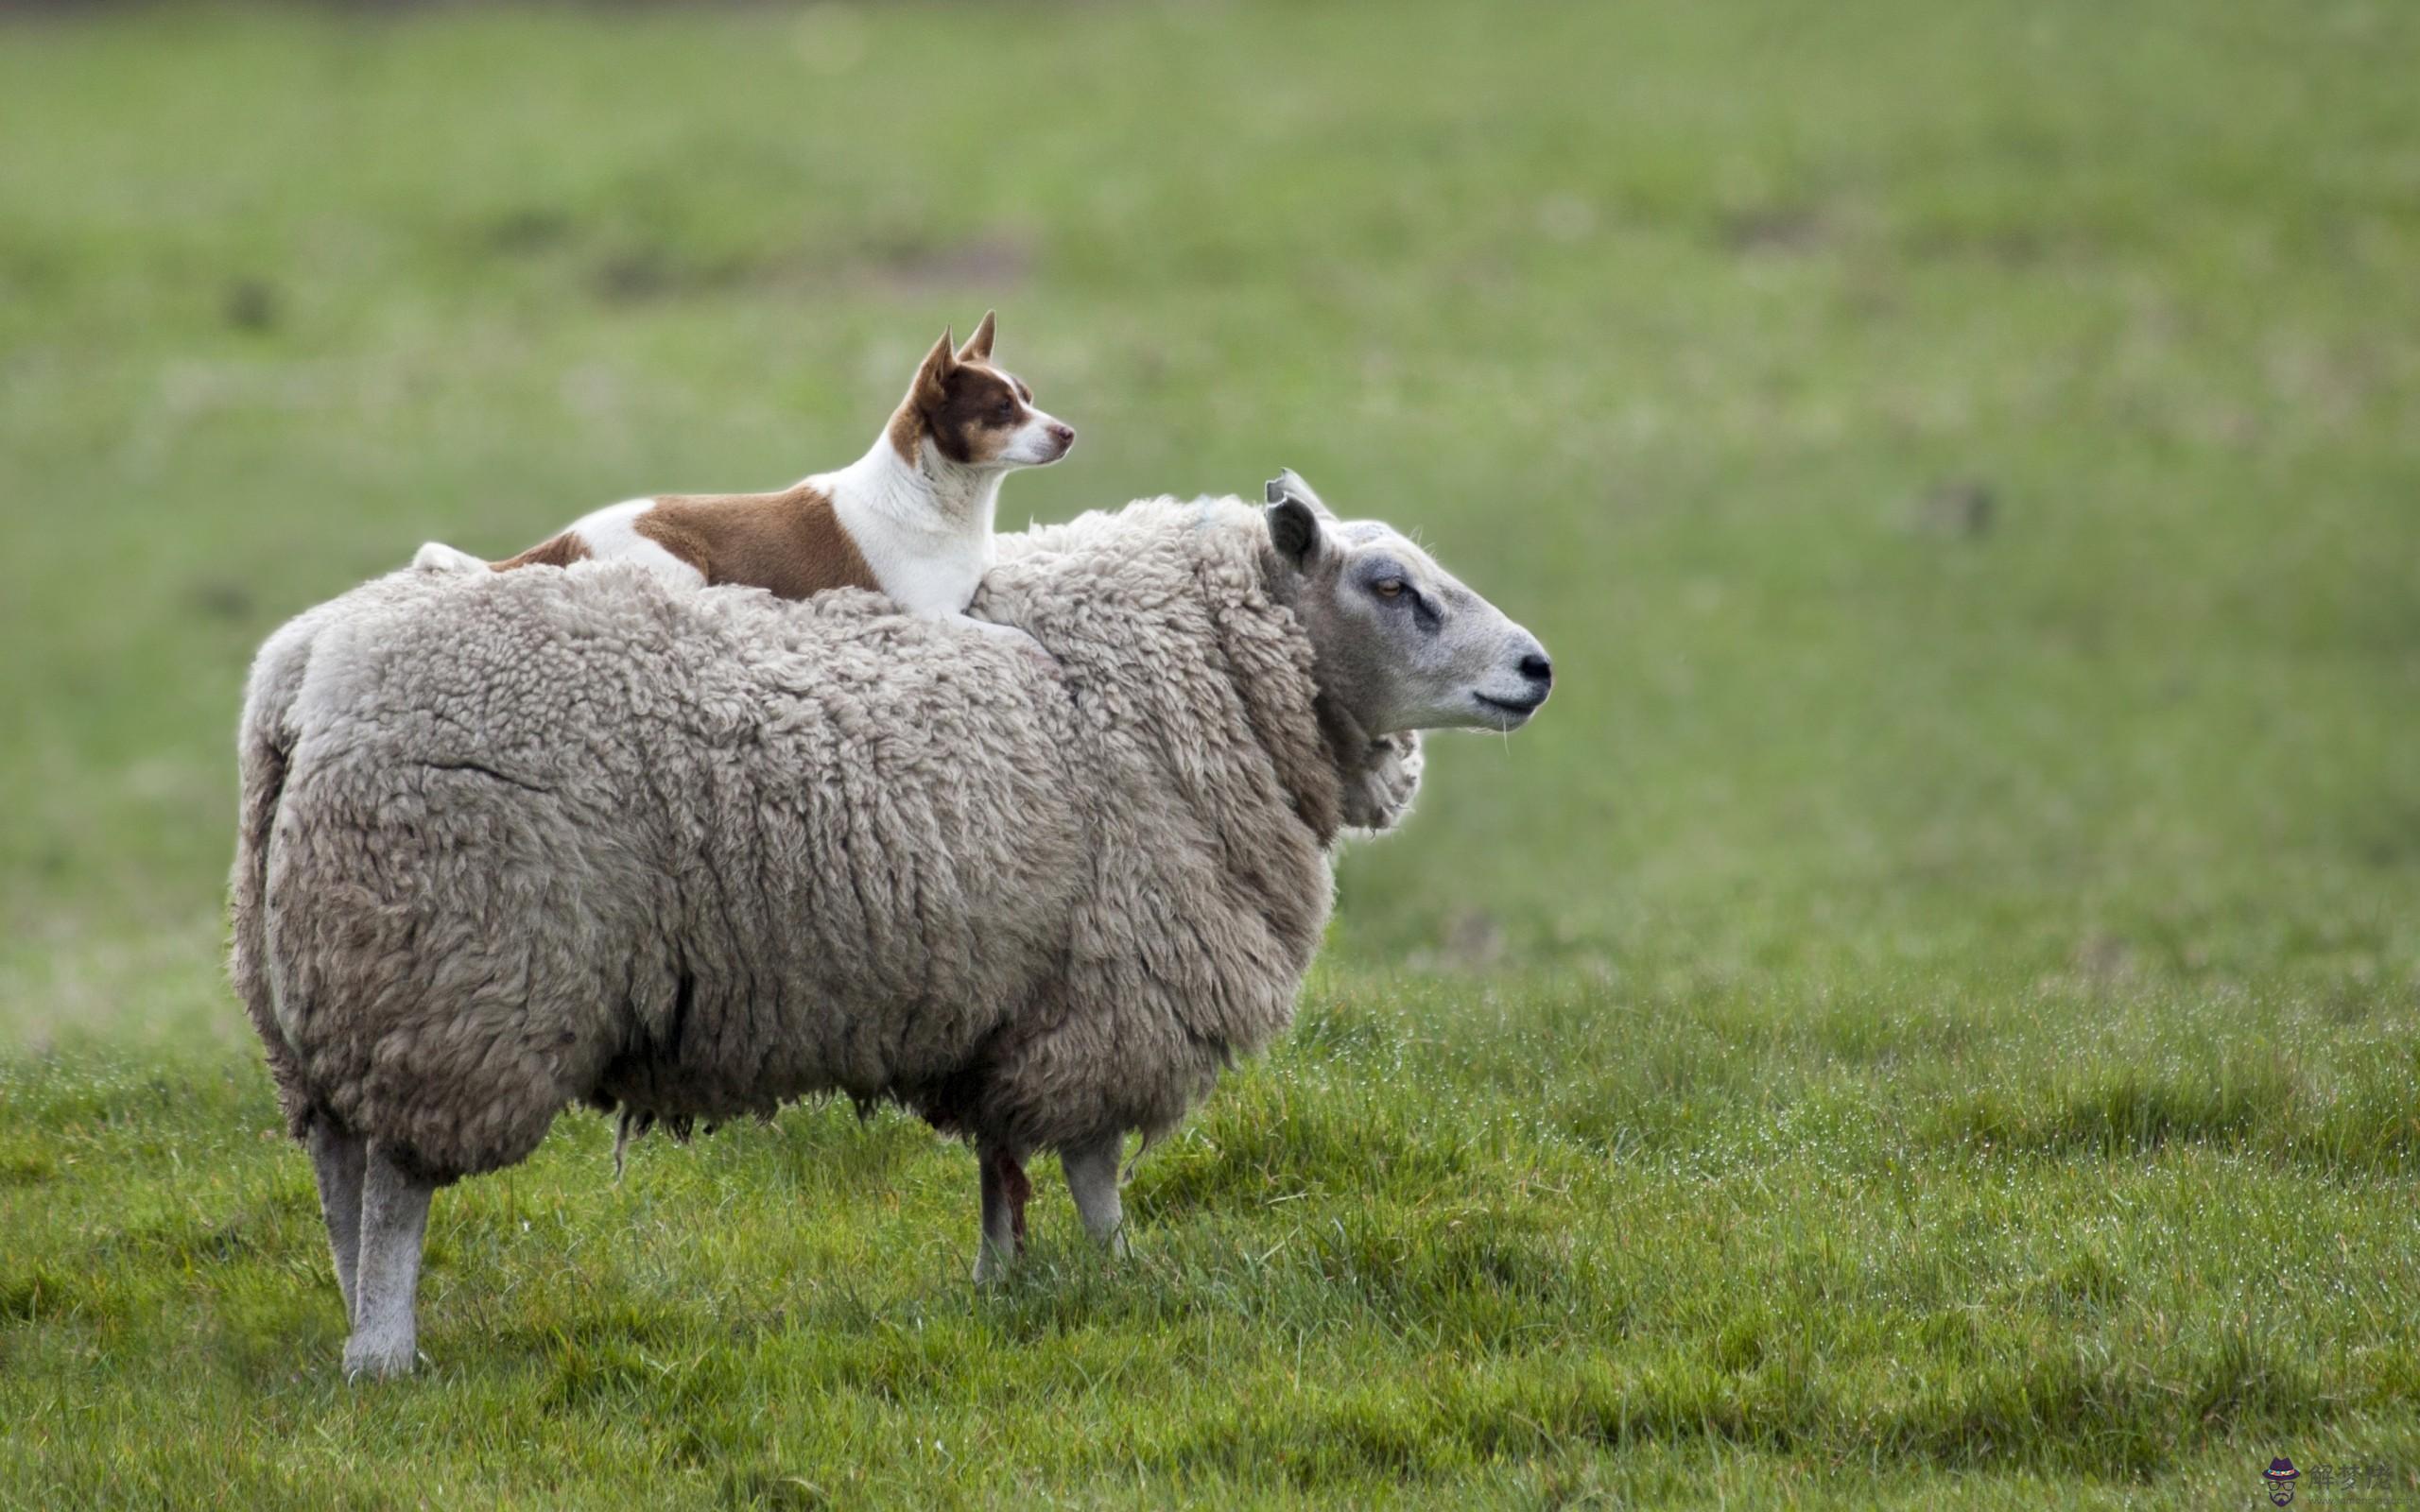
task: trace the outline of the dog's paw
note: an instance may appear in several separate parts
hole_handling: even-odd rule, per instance
[[[467,573],[484,571],[489,564],[482,559],[440,542],[431,541],[422,545],[416,553],[411,564],[414,570],[426,573]]]

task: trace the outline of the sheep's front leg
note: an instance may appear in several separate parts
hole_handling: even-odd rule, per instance
[[[366,1142],[360,1137],[340,1132],[324,1116],[315,1120],[309,1131],[308,1145],[348,1325],[354,1320],[358,1292],[356,1280]]]
[[[1013,1257],[1023,1249],[1026,1233],[1025,1209],[1032,1189],[1020,1159],[1002,1147],[983,1147],[978,1150],[981,1177],[981,1233],[974,1277],[977,1283],[988,1284],[1003,1279]]]
[[[1063,1169],[1079,1214],[1092,1239],[1120,1256],[1128,1253],[1119,1192],[1118,1166],[1124,1142],[1122,1133],[1114,1133],[1080,1146],[1072,1146],[1062,1151]]]
[[[396,1376],[409,1372],[416,1363],[416,1296],[427,1212],[434,1184],[408,1173],[386,1147],[374,1142],[368,1145],[364,1166],[354,1328],[343,1356],[347,1378]]]

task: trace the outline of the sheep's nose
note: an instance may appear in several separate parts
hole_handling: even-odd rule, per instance
[[[1551,685],[1552,670],[1550,660],[1541,651],[1526,655],[1519,663],[1519,670],[1525,679],[1540,685],[1541,692]]]

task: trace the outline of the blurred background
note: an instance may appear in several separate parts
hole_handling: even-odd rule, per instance
[[[199,1023],[240,1037],[216,966],[233,789],[232,726],[250,652],[284,617],[403,562],[424,539],[509,554],[594,506],[649,491],[769,488],[859,455],[941,327],[1000,310],[999,355],[1084,438],[1067,464],[1008,483],[1004,529],[1153,493],[1246,493],[1291,464],[1345,513],[1390,519],[1547,642],[1560,671],[1554,702],[1518,736],[1438,739],[1422,809],[1404,833],[1348,853],[1335,958],[1373,969],[1576,973],[1658,994],[1703,986],[1810,993],[1882,977],[1958,995],[2075,978],[2290,979],[2411,997],[2420,858],[2420,12],[2394,4],[1443,4],[1185,3],[218,9],[24,7],[0,19],[0,1034]]]

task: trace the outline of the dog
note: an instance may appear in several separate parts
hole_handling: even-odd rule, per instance
[[[436,542],[422,546],[414,564],[424,570],[515,570],[594,559],[629,559],[697,586],[745,585],[793,600],[844,586],[878,591],[912,613],[960,620],[993,558],[994,522],[1001,481],[1012,469],[1053,464],[1065,456],[1076,439],[1073,428],[1033,406],[1031,388],[993,363],[996,312],[987,312],[965,345],[956,348],[948,330],[923,359],[908,392],[872,448],[857,462],[774,492],[656,496],[603,507],[515,557],[491,563]]]

